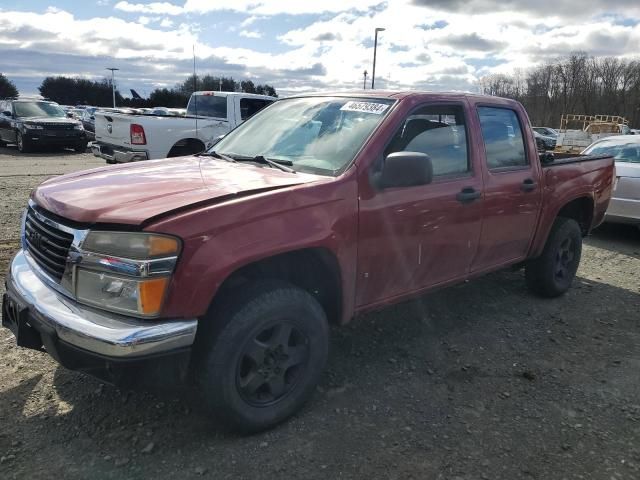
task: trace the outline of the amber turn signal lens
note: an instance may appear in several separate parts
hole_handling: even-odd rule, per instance
[[[153,315],[159,313],[161,307],[164,299],[166,289],[169,279],[168,277],[164,277],[160,278],[140,281],[138,286],[139,290],[140,312],[147,315]]]
[[[152,256],[176,254],[178,253],[179,247],[177,239],[165,236],[160,236],[152,235],[148,237],[148,247],[149,255]]]

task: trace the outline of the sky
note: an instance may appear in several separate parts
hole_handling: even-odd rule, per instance
[[[45,75],[79,76],[99,80],[110,74],[105,67],[116,67],[116,86],[125,94],[132,88],[145,97],[157,87],[172,87],[192,73],[194,51],[198,74],[222,75],[273,85],[282,96],[311,91],[362,88],[365,69],[371,76],[375,28],[386,28],[379,33],[376,68],[376,88],[478,91],[478,79],[492,73],[512,73],[576,51],[636,59],[640,49],[640,0],[384,0],[278,0],[162,0],[151,2],[143,0],[0,0],[0,69],[24,94],[35,94]]]

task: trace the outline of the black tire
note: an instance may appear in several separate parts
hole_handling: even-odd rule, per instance
[[[578,223],[574,219],[559,217],[553,225],[541,256],[528,262],[525,268],[525,275],[527,286],[535,293],[544,297],[556,297],[565,293],[571,286],[580,262],[582,247],[582,232]]]
[[[74,148],[74,151],[78,153],[85,153],[87,148],[87,143],[83,143],[83,144],[76,145]]]
[[[18,150],[21,153],[29,153],[32,149],[31,145],[30,144],[27,140],[25,140],[21,132],[17,130],[16,135],[16,142]]]
[[[328,356],[329,328],[324,310],[313,296],[301,289],[284,282],[274,281],[261,281],[251,285],[221,304],[207,317],[198,334],[196,373],[199,385],[210,413],[227,428],[247,433],[260,431],[273,427],[298,411],[315,390]]]

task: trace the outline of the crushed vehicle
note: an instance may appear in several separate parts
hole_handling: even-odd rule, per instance
[[[593,115],[563,114],[561,117],[561,122],[556,139],[555,151],[561,153],[579,153],[592,143],[602,138],[617,135],[627,135],[631,133],[628,120],[621,116],[609,115]]]
[[[603,221],[614,183],[614,159],[609,155],[539,155],[527,115],[522,105],[513,100],[467,94],[371,91],[290,97],[271,104],[228,134],[205,154],[105,167],[48,179],[33,191],[22,221],[22,245],[10,264],[3,301],[3,325],[14,333],[18,346],[44,350],[64,366],[122,386],[196,383],[211,414],[230,428],[247,432],[269,428],[293,415],[315,391],[328,356],[329,325],[344,325],[358,313],[373,310],[508,267],[522,266],[529,289],[543,297],[558,297],[570,288],[581,258],[582,238]]]
[[[93,154],[106,160],[107,163],[120,163],[189,155],[201,152],[210,147],[221,136],[227,133],[255,113],[277,99],[273,97],[255,94],[228,92],[199,91],[192,94],[187,105],[186,115],[175,115],[167,110],[160,113],[127,114],[95,112],[95,140],[91,145]]]

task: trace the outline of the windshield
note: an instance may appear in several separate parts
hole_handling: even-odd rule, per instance
[[[203,94],[201,95],[192,95],[187,106],[187,115],[194,116],[194,115],[227,119],[227,96],[215,96],[212,94]]]
[[[601,154],[612,155],[616,161],[621,162],[640,163],[640,142],[627,143],[625,144],[614,141],[601,141],[587,148],[583,153],[595,155]]]
[[[15,102],[14,105],[15,113],[16,117],[65,117],[65,112],[57,104],[49,102]]]
[[[308,97],[281,100],[262,110],[239,127],[231,132],[214,146],[214,151],[232,156],[253,157],[260,155],[273,160],[287,161],[293,169],[327,175],[336,175],[347,168],[364,142],[389,110],[394,100],[327,97]]]

